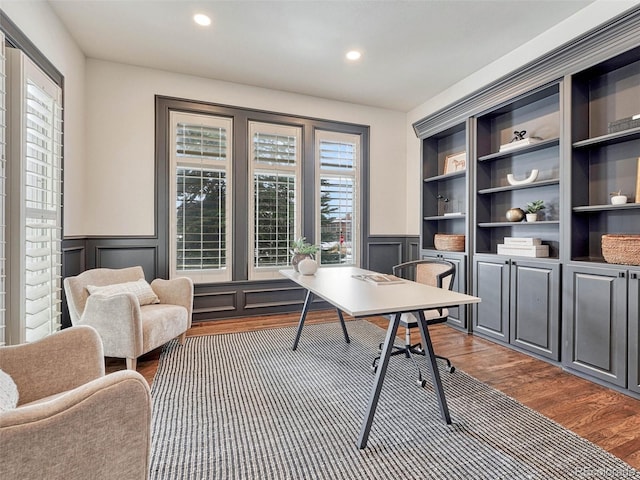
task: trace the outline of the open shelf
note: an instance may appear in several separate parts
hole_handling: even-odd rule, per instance
[[[574,142],[572,146],[577,149],[598,146],[614,145],[622,142],[626,142],[632,140],[640,139],[640,127],[622,131],[599,136],[594,138],[590,138],[582,141]]]
[[[640,203],[626,203],[628,204],[616,205],[607,204],[603,205],[595,205],[579,206],[573,207],[573,211],[577,213],[584,212],[612,211],[621,210],[631,210],[640,209]]]
[[[466,170],[463,170],[455,172],[439,175],[432,177],[424,178],[423,182],[427,183],[432,182],[437,182],[445,180],[449,180],[454,178],[463,177],[466,175]]]
[[[466,218],[466,214],[462,213],[461,214],[443,215],[434,216],[426,217],[422,218],[425,220],[432,221],[449,221],[458,219],[462,219]]]
[[[559,145],[559,138],[551,138],[553,139],[548,139],[526,146],[506,151],[493,153],[479,157],[478,160],[480,162],[491,161],[522,154],[529,153]]]
[[[549,221],[541,220],[543,221],[529,222],[490,222],[478,223],[478,227],[485,228],[508,227],[512,227],[516,226],[521,227],[533,227],[547,225],[558,225],[560,221],[554,220],[547,220]]]
[[[531,188],[535,188],[543,186],[552,185],[559,185],[560,181],[558,178],[554,179],[533,182],[528,184],[518,185],[511,185],[496,187],[489,188],[478,190],[478,194],[483,195],[516,190]]]

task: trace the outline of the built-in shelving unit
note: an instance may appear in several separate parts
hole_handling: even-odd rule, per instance
[[[476,137],[477,151],[476,180],[476,214],[475,253],[497,254],[497,246],[507,236],[531,236],[540,238],[550,246],[550,257],[558,259],[560,243],[560,163],[561,150],[560,133],[561,127],[560,102],[562,82],[556,82],[526,95],[501,105],[478,116]],[[511,208],[525,208],[526,204],[535,200],[543,200],[546,208],[538,215],[539,221],[532,223],[507,221],[506,212]],[[525,137],[542,139],[536,143],[500,152],[501,145],[508,145],[514,137],[514,132],[526,131]],[[534,169],[539,171],[534,183],[510,185],[507,180],[508,173],[518,178],[527,177]]]
[[[570,245],[569,262],[564,266],[562,363],[569,370],[636,393],[640,392],[639,322],[640,286],[640,267],[608,264],[602,254],[602,234],[640,234],[640,200],[636,194],[636,183],[640,173],[640,126],[616,132],[615,122],[640,114],[640,45],[586,69],[570,77],[570,121],[571,155],[569,180],[570,186],[570,205],[567,213],[572,220],[565,242]],[[611,205],[611,193],[619,191],[627,196],[628,204]]]
[[[469,309],[466,322],[470,332],[552,362],[558,362],[569,371],[640,398],[640,265],[619,265],[605,262],[601,246],[603,234],[640,234],[640,194],[635,194],[640,171],[640,126],[629,118],[640,114],[640,5],[572,43],[413,125],[422,143],[421,255],[457,258],[469,291],[483,300]],[[534,237],[549,247],[549,258],[496,254],[505,237]],[[434,233],[463,233],[468,236],[464,253],[447,253],[434,250]],[[505,212],[536,200],[544,200],[545,208],[537,222],[509,222]],[[464,150],[468,153],[466,172],[445,173],[443,169],[447,156]],[[440,198],[465,198],[465,207],[455,219],[444,215]],[[627,204],[612,205],[610,193],[620,191],[628,198]],[[540,137],[518,144],[510,142],[525,129],[525,138]],[[539,170],[535,179],[528,181],[532,170]],[[619,131],[621,119],[627,128]]]
[[[467,132],[467,123],[463,122],[422,140],[422,211],[423,215],[421,241],[421,249],[426,250],[435,250],[434,237],[436,233],[455,234],[466,234],[466,213],[468,209],[468,168],[451,171],[447,171],[447,158],[468,151]]]
[[[571,79],[571,140],[572,148],[571,171],[571,260],[602,263],[601,236],[608,233],[627,233],[640,234],[640,198],[635,198],[636,182],[640,160],[640,127],[609,133],[609,127],[612,122],[640,114],[640,46],[576,74]],[[611,205],[610,193],[620,191],[628,197],[628,204]]]
[[[453,289],[463,293],[467,293],[467,254],[470,242],[468,236],[468,219],[469,163],[468,122],[464,121],[422,139],[422,209],[421,258],[441,258],[452,262],[456,267],[456,274]],[[466,234],[465,248],[463,252],[440,251],[435,248],[434,238],[438,234]],[[468,329],[466,307],[454,307],[449,309],[449,324],[464,331]],[[460,168],[460,158],[465,158],[466,168]],[[458,168],[450,171],[452,166]],[[458,159],[457,163],[451,159]]]

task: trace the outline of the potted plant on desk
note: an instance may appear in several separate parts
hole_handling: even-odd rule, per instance
[[[538,212],[545,208],[543,200],[538,200],[528,203],[525,209],[526,217],[527,222],[534,222],[538,220]]]
[[[299,267],[300,263],[305,259],[309,259],[314,265],[307,263],[301,273],[311,275],[317,270],[317,265],[314,256],[319,250],[318,246],[307,243],[305,237],[300,237],[292,243],[291,251],[292,255],[291,264],[296,272],[300,272]]]

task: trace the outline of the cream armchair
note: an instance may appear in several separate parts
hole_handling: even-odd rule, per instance
[[[104,268],[88,270],[75,277],[65,277],[64,286],[72,325],[88,325],[94,327],[102,338],[105,356],[121,358],[126,358],[127,368],[135,370],[137,357],[154,349],[179,336],[179,342],[183,345],[187,330],[191,327],[193,296],[193,284],[190,278],[183,277],[170,280],[155,279],[150,286],[145,282],[143,268],[138,266],[120,269],[108,269]]]
[[[148,479],[151,433],[151,401],[148,383],[138,372],[123,370],[105,376],[103,349],[99,335],[92,327],[80,326],[62,330],[34,343],[0,347],[0,366],[2,377],[0,384],[0,477],[4,480],[32,480],[50,479],[83,480],[92,478],[104,480]],[[7,404],[7,398],[13,398],[14,404]],[[15,395],[6,395],[10,388]]]

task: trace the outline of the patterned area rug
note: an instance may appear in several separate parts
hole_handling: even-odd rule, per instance
[[[459,370],[451,374],[442,369],[441,374],[453,422],[452,426],[443,423],[431,385],[417,387],[415,365],[403,356],[392,356],[366,450],[358,450],[356,442],[374,379],[370,365],[386,332],[366,321],[347,322],[351,343],[346,345],[338,323],[305,326],[297,352],[291,350],[296,330],[291,328],[188,338],[184,347],[174,341],[165,347],[152,388],[153,420],[151,479],[196,479],[384,479],[388,478],[455,479],[640,479],[640,473],[607,452],[543,416]],[[430,378],[424,357],[418,359],[419,364]]]

